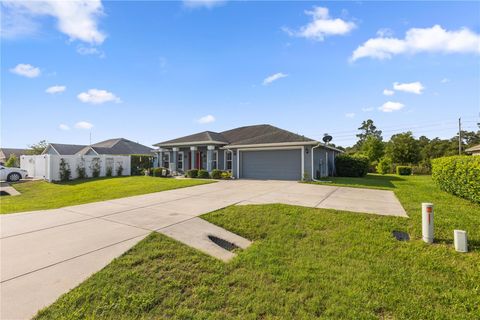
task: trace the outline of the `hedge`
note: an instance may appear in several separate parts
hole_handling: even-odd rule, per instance
[[[142,175],[144,174],[144,170],[149,169],[153,166],[153,161],[154,157],[149,155],[131,155],[131,175]]]
[[[432,177],[436,184],[443,190],[463,198],[465,198],[477,203],[480,203],[480,156],[453,156],[434,159],[432,161]]]
[[[410,166],[398,166],[397,165],[396,170],[397,175],[405,175],[405,176],[413,174],[412,173],[412,167]]]
[[[366,156],[360,155],[355,155],[339,154],[335,159],[336,175],[342,177],[361,177],[365,176],[368,172],[369,166],[369,160]]]

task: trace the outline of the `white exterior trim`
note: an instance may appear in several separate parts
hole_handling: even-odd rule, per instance
[[[225,171],[228,170],[227,167],[227,154],[230,153],[231,153],[231,159],[232,165],[230,170],[234,171],[233,170],[233,151],[228,149],[225,149],[224,152],[224,169]]]
[[[305,142],[288,142],[276,143],[256,144],[236,145],[228,145],[222,148],[227,148],[227,147],[232,149],[237,148],[253,148],[272,147],[293,146],[299,146],[297,147],[308,145],[316,145],[320,142],[316,141],[309,141]]]
[[[163,167],[164,162],[163,159],[163,155],[168,155],[168,163],[170,164],[171,161],[170,152],[162,152],[162,156],[161,161],[162,166],[158,166],[161,167]],[[170,166],[166,167],[169,168],[169,167]]]
[[[54,148],[52,144],[49,144],[44,150],[41,154],[42,155],[47,154],[49,153],[46,153],[49,148],[51,148],[58,154],[56,155],[60,155],[60,153]]]
[[[300,180],[302,181],[304,180],[303,176],[304,178],[304,160],[305,146],[302,146],[301,149],[301,175]]]
[[[198,148],[195,146],[191,146],[190,149],[192,151],[197,151]]]
[[[192,141],[190,142],[171,143],[165,144],[156,144],[153,146],[162,147],[168,147],[179,146],[183,146],[188,145],[186,146],[197,145],[201,145],[220,144],[225,145],[229,143],[222,141]]]
[[[208,145],[207,148],[207,150],[215,150],[215,146],[213,145]]]
[[[218,150],[213,150],[213,154],[212,165],[211,163],[212,170],[214,169],[218,169]],[[216,164],[216,166],[217,167],[213,168],[213,162],[217,163]]]

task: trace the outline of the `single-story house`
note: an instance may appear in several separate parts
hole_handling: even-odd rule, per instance
[[[32,150],[28,149],[8,148],[0,148],[0,164],[4,164],[10,157],[13,154],[18,158],[16,159],[20,159],[20,156],[23,155],[29,154]]]
[[[115,139],[111,139],[96,143],[92,145],[80,145],[66,144],[50,143],[45,149],[42,154],[61,155],[122,155],[145,154],[152,154],[152,148],[123,138],[117,138]]]
[[[342,151],[301,135],[266,124],[241,127],[221,132],[206,131],[158,143],[153,146],[158,147],[156,166],[169,168],[172,172],[184,172],[190,169],[204,169],[210,172],[214,169],[229,170],[235,178],[260,179],[297,180],[315,178],[333,175],[335,170],[334,162],[336,156]]]
[[[480,156],[480,145],[475,145],[477,146],[474,146],[465,150],[468,153],[470,153],[475,156]]]

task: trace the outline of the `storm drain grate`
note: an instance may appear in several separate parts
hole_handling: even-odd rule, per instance
[[[238,246],[233,243],[223,239],[217,237],[212,235],[208,235],[208,238],[217,245],[221,247],[226,250],[231,251],[235,250],[235,249],[239,248]]]
[[[393,231],[392,234],[398,241],[409,241],[410,239],[409,234],[405,232],[401,231]]]

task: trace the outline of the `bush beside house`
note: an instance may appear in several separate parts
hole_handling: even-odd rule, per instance
[[[436,184],[443,190],[453,194],[470,200],[477,203],[480,203],[480,157],[466,156],[453,156],[449,157],[443,157],[432,160],[432,177]]]
[[[335,161],[336,175],[342,177],[361,177],[365,176],[368,172],[369,166],[369,161],[368,157],[361,155],[355,155],[341,154],[336,157]]]

